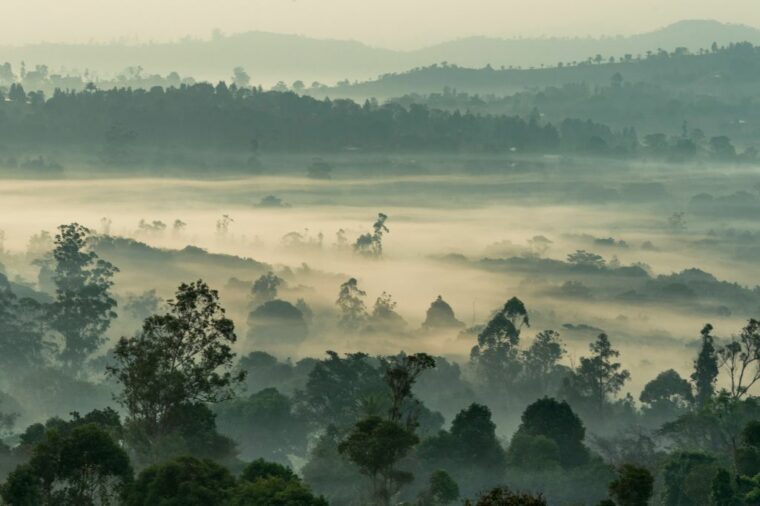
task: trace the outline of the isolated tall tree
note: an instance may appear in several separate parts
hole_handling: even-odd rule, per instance
[[[715,395],[715,385],[719,371],[717,354],[714,343],[714,338],[711,334],[713,326],[706,323],[701,332],[702,342],[702,346],[698,356],[694,363],[694,369],[691,378],[695,386],[696,391],[695,400],[698,406],[702,407]]]
[[[179,286],[174,300],[168,302],[169,313],[147,317],[140,333],[130,338],[121,338],[114,351],[115,364],[107,370],[123,387],[117,399],[128,410],[130,423],[137,424],[147,438],[159,437],[173,430],[172,422],[181,417],[188,407],[198,403],[214,403],[233,397],[236,385],[244,380],[244,373],[231,371],[235,355],[231,347],[236,341],[234,326],[219,303],[218,293],[202,281]]]
[[[56,298],[51,307],[52,319],[51,327],[63,336],[64,348],[60,356],[65,365],[73,369],[82,364],[105,340],[105,333],[116,316],[115,310],[116,302],[109,291],[113,285],[113,276],[119,269],[101,258],[87,246],[92,231],[78,224],[61,225],[55,237],[53,255],[55,266],[53,278],[56,289]]]
[[[363,299],[367,294],[358,287],[358,282],[355,278],[351,278],[341,285],[338,298],[336,303],[340,311],[340,318],[339,323],[341,327],[348,329],[356,329],[363,324],[367,317],[367,310]]]

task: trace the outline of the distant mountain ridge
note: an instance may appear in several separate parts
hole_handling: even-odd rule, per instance
[[[184,76],[210,80],[229,79],[234,67],[242,65],[250,74],[253,82],[269,85],[280,80],[288,82],[299,79],[309,85],[315,80],[330,84],[342,79],[367,80],[388,72],[398,72],[443,61],[467,67],[482,67],[489,64],[494,67],[555,65],[559,62],[581,61],[599,54],[606,57],[642,54],[662,48],[668,50],[683,46],[693,51],[710,47],[713,42],[719,45],[744,41],[760,44],[760,30],[746,25],[728,24],[707,20],[692,20],[678,22],[655,31],[630,36],[591,38],[503,38],[469,37],[410,51],[399,51],[373,47],[356,41],[315,39],[301,36],[259,32],[250,32],[204,40],[185,39],[177,42],[130,45],[120,44],[60,44],[42,43],[33,45],[0,47],[0,62],[9,61],[16,64],[24,60],[28,68],[36,64],[46,64],[52,69],[64,68],[90,71],[103,76],[113,76],[130,66],[141,66],[149,73],[167,73],[175,71]]]

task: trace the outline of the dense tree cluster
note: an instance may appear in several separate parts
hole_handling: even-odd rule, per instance
[[[625,389],[633,374],[621,364],[621,354],[605,332],[590,341],[587,353],[567,364],[563,337],[552,328],[532,332],[530,311],[521,299],[512,296],[481,325],[464,329],[440,296],[432,304],[420,333],[440,332],[473,343],[468,364],[422,353],[375,354],[327,352],[326,357],[283,361],[261,350],[238,357],[236,327],[223,306],[218,292],[202,280],[181,284],[166,302],[154,292],[129,297],[124,309],[143,322],[130,337],[121,337],[104,357],[96,357],[115,318],[116,298],[111,292],[117,268],[94,251],[95,233],[75,224],[62,226],[38,264],[50,275],[51,294],[34,291],[0,276],[0,345],[7,370],[32,373],[28,388],[54,398],[60,387],[98,402],[95,409],[63,419],[58,416],[14,431],[21,406],[9,396],[0,396],[0,497],[8,505],[151,505],[155,504],[284,505],[412,504],[434,506],[460,501],[486,505],[577,503],[643,506],[654,500],[663,505],[754,505],[760,496],[760,404],[752,389],[760,377],[760,323],[752,318],[731,338],[716,336],[712,324],[703,325],[689,378],[670,368],[644,385],[636,401]],[[327,310],[336,333],[375,336],[382,322],[396,321],[395,301],[383,292],[370,313],[356,277],[341,284],[335,309]],[[305,321],[308,305],[283,302],[292,286],[268,269],[262,276],[243,284],[252,308],[249,324],[273,316],[259,312],[275,303],[289,304]],[[571,254],[574,268],[598,273],[607,269],[591,254],[581,251]],[[287,322],[269,323],[275,328],[296,332]],[[91,394],[102,386],[114,399]],[[521,414],[507,433],[511,414]],[[115,399],[122,413],[107,407]],[[383,232],[383,218],[374,229]]]

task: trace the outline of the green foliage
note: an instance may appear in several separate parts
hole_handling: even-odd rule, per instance
[[[127,506],[224,506],[230,496],[230,490],[235,484],[235,480],[228,470],[210,460],[201,460],[191,457],[181,457],[174,460],[147,468],[141,472],[137,478],[126,502]]]
[[[717,472],[712,482],[711,497],[711,506],[741,506],[742,502],[733,484],[731,474],[726,470],[721,468]]]
[[[480,495],[476,502],[465,501],[465,506],[547,506],[547,502],[539,495],[534,495],[526,493],[516,493],[505,487],[498,487]]]
[[[232,397],[235,386],[244,379],[244,373],[231,372],[234,356],[231,346],[236,340],[233,322],[225,316],[224,309],[218,304],[218,294],[202,281],[189,284],[181,284],[174,300],[169,302],[168,314],[151,316],[145,322],[142,330],[136,337],[120,339],[114,352],[116,364],[109,367],[109,372],[121,385],[123,389],[117,400],[129,411],[129,423],[138,439],[145,441],[183,431],[183,427],[198,426],[197,421],[209,428],[213,422],[213,415],[201,404],[218,402]],[[206,415],[199,419],[197,414]]]
[[[299,479],[286,479],[275,476],[268,476],[258,479],[254,482],[241,482],[231,493],[229,501],[224,506],[328,506],[328,502],[324,498],[314,496],[309,489],[302,484]]]
[[[614,499],[618,506],[647,506],[653,493],[654,478],[648,469],[631,465],[623,465],[618,471],[618,476],[609,486],[610,494]]]
[[[702,341],[702,346],[699,354],[694,363],[694,371],[690,377],[694,383],[696,390],[695,401],[700,406],[705,406],[715,393],[715,384],[718,374],[718,363],[717,356],[714,344],[714,339],[711,333],[713,329],[712,325],[706,324],[701,331]]]
[[[725,460],[734,458],[734,450],[739,447],[743,431],[749,422],[760,417],[760,404],[757,399],[752,397],[745,399],[734,399],[725,391],[709,401],[702,409],[687,413],[674,421],[666,423],[659,432],[673,443],[677,448],[714,454]]]
[[[220,431],[231,436],[239,445],[241,457],[245,459],[260,457],[282,463],[288,462],[288,454],[304,455],[306,448],[307,423],[294,411],[291,399],[272,388],[267,388],[248,397],[235,399],[219,404],[216,409],[218,426]]]
[[[77,506],[118,505],[132,481],[132,470],[128,456],[112,438],[95,424],[90,423],[76,426],[69,431],[62,433],[48,429],[43,440],[35,444],[29,463],[20,466],[10,474],[0,491],[4,501],[11,506],[24,505]]]
[[[241,478],[252,483],[260,479],[269,478],[279,478],[286,481],[297,479],[296,475],[290,468],[277,463],[267,461],[263,459],[257,459],[246,466],[241,474]]]
[[[520,336],[522,328],[530,325],[528,313],[522,301],[513,297],[506,302],[503,308],[494,315],[483,330],[478,335],[478,343],[471,351],[471,359],[476,366],[482,382],[490,389],[497,389],[515,382],[522,369],[519,350]]]
[[[643,414],[659,424],[684,413],[694,401],[691,385],[674,370],[670,369],[661,373],[654,379],[646,384],[639,397],[640,401],[645,405]]]
[[[434,504],[439,505],[444,505],[449,504],[459,499],[459,488],[457,484],[449,474],[442,470],[437,470],[430,475],[429,486],[429,492]]]
[[[19,298],[14,294],[11,284],[5,275],[0,272],[0,361],[6,370],[26,368],[43,363],[45,352],[52,350],[52,344],[45,340],[43,327],[45,322],[44,307],[34,300],[27,298]]]
[[[357,466],[342,456],[338,451],[338,447],[344,436],[333,426],[328,426],[324,432],[317,440],[310,452],[309,459],[301,471],[305,481],[312,487],[314,491],[327,497],[331,505],[337,506],[350,505],[356,502],[357,498],[364,496],[366,489],[370,488],[371,482],[365,475],[361,474]]]
[[[630,372],[621,368],[621,364],[614,360],[620,355],[619,351],[613,349],[607,335],[602,332],[589,347],[592,353],[591,357],[581,357],[579,365],[563,384],[562,393],[573,405],[588,403],[598,416],[604,414],[605,407],[609,402],[610,398],[616,395],[630,378]]]
[[[760,379],[760,321],[751,318],[741,331],[738,337],[734,337],[726,344],[718,349],[717,353],[721,367],[728,373],[731,397],[740,398],[746,395],[751,387]]]
[[[735,449],[735,463],[737,474],[752,477],[760,473],[760,421],[752,420],[746,425],[741,434],[741,445]]]
[[[113,285],[112,279],[118,269],[108,262],[99,258],[87,245],[92,231],[82,226],[75,223],[68,225],[61,225],[55,237],[55,246],[53,253],[55,268],[53,278],[56,288],[56,298],[50,309],[52,317],[51,326],[63,336],[65,347],[59,357],[70,368],[81,366],[88,356],[95,351],[104,342],[105,334],[116,314],[114,310],[116,302],[111,295],[110,290]]]
[[[712,484],[718,471],[718,467],[714,457],[703,453],[685,452],[678,452],[671,456],[665,466],[663,475],[665,488],[663,500],[664,506],[700,506],[709,504]]]
[[[384,397],[387,393],[387,386],[384,381],[383,374],[366,354],[360,353],[347,354],[343,359],[335,352],[327,351],[328,358],[315,364],[309,375],[305,389],[297,394],[298,408],[309,420],[322,426],[334,425],[343,429],[352,425],[362,416],[362,401],[375,397]]]
[[[435,368],[436,363],[433,357],[425,353],[418,353],[411,355],[402,354],[384,361],[385,375],[385,380],[390,390],[391,404],[389,412],[389,420],[401,424],[404,404],[413,397],[412,388],[420,374],[429,369]],[[406,427],[413,430],[417,424],[416,416],[407,416]]]
[[[503,478],[506,467],[506,455],[496,435],[496,427],[491,418],[491,412],[485,405],[473,404],[455,416],[450,431],[440,431],[437,435],[424,440],[418,447],[417,453],[422,463],[431,471],[441,469],[449,473],[462,487],[462,494],[470,494],[488,486],[492,486]]]
[[[585,437],[585,428],[579,418],[565,401],[559,402],[554,399],[545,397],[528,406],[522,414],[521,423],[516,434],[534,437],[542,436],[547,438],[555,443],[558,451],[558,462],[564,467],[571,467],[585,464],[589,458],[589,453],[583,442]],[[545,456],[549,455],[550,450],[546,444],[540,441],[532,440],[531,445],[539,444],[543,450]],[[513,455],[520,455],[519,447],[515,447]],[[512,443],[523,444],[524,440],[518,439]]]
[[[547,393],[550,381],[559,369],[558,363],[564,357],[566,352],[563,345],[558,332],[551,330],[545,330],[537,334],[529,347],[523,354],[525,381],[525,385],[540,393]]]
[[[533,436],[518,432],[513,435],[507,453],[507,460],[510,467],[518,467],[526,470],[543,471],[549,469],[558,468],[560,465],[560,452],[559,447],[555,441],[543,435]]]
[[[420,441],[414,434],[393,421],[385,420],[378,417],[370,417],[357,423],[351,433],[339,444],[338,451],[355,464],[361,471],[372,479],[373,485],[373,497],[378,504],[387,505],[403,484],[412,481],[413,477],[410,473],[398,470],[395,465]]]

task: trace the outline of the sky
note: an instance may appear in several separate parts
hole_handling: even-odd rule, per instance
[[[631,34],[658,28],[682,19],[709,19],[760,26],[760,0],[558,0],[0,0],[0,45],[17,45],[38,42],[107,42],[119,39],[142,42],[176,40],[186,36],[207,39],[215,28],[227,34],[253,30],[288,33],[321,38],[352,39],[376,46],[397,49],[411,49],[447,40],[474,35],[506,37],[559,35],[570,36]]]

